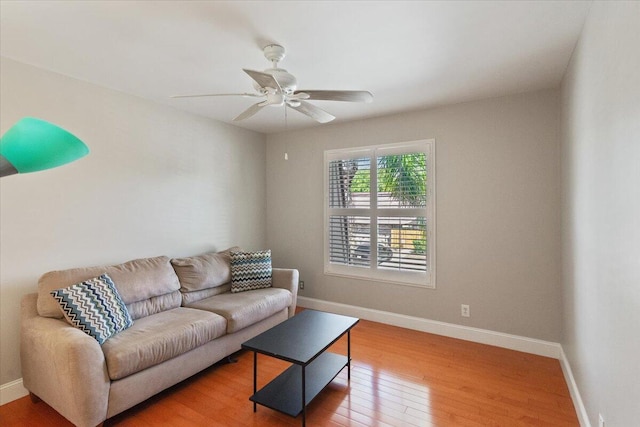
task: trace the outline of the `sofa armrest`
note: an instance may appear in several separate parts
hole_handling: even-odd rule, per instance
[[[290,291],[292,295],[292,303],[289,307],[288,317],[292,317],[295,313],[297,301],[299,274],[298,269],[294,269],[272,268],[272,285],[273,287],[286,289]]]
[[[23,297],[21,305],[21,333],[20,352],[24,387],[47,403],[76,426],[93,427],[103,422],[106,418],[109,397],[110,381],[103,352],[97,341],[78,329],[70,325],[63,319],[40,317],[37,312],[37,294],[28,294]]]

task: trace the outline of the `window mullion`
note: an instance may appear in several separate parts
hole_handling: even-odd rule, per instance
[[[362,216],[369,217],[371,216],[371,209],[365,208],[328,208],[326,213],[330,216],[335,215]]]
[[[377,208],[376,213],[377,217],[396,216],[426,216],[428,211],[426,208]]]

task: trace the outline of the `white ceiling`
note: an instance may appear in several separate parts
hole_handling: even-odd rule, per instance
[[[241,68],[260,70],[271,67],[260,48],[273,42],[285,46],[288,56],[279,64],[297,77],[299,89],[368,90],[375,94],[372,104],[320,101],[312,102],[336,116],[334,123],[557,86],[561,79],[588,12],[589,2],[577,1],[409,1],[344,2],[328,1],[4,1],[0,3],[0,54],[6,57],[228,123],[256,100],[252,98],[232,97],[169,99],[175,94],[253,92],[252,81]],[[264,133],[282,132],[285,128],[283,108],[270,107],[235,125]],[[288,109],[288,130],[319,125],[311,119]]]

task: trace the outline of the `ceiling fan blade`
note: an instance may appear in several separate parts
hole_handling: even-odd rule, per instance
[[[336,101],[359,102],[371,103],[373,99],[373,95],[367,91],[356,91],[324,90],[297,90],[293,94],[305,93],[309,95],[308,99],[315,100],[329,100]]]
[[[262,97],[263,95],[252,93],[225,93],[221,94],[206,94],[184,95],[175,95],[170,97],[173,98],[184,98],[205,97],[228,96],[232,96],[255,97]]]
[[[233,119],[233,121],[240,121],[248,118],[254,115],[264,107],[265,106],[260,103],[256,103],[251,106],[246,110],[242,113]]]
[[[275,78],[270,74],[252,70],[244,69],[242,70],[246,73],[263,88],[272,88],[280,92],[282,91],[281,87]]]
[[[302,100],[300,100],[295,103],[297,104],[299,101],[299,105],[295,105],[287,104],[289,107],[294,109],[308,116],[321,123],[326,123],[331,121],[335,119],[335,116],[332,115],[323,110],[322,109]]]

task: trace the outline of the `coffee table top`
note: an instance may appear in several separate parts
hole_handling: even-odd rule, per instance
[[[356,318],[313,310],[305,310],[242,344],[242,348],[250,350],[301,365],[307,365],[360,321]]]

